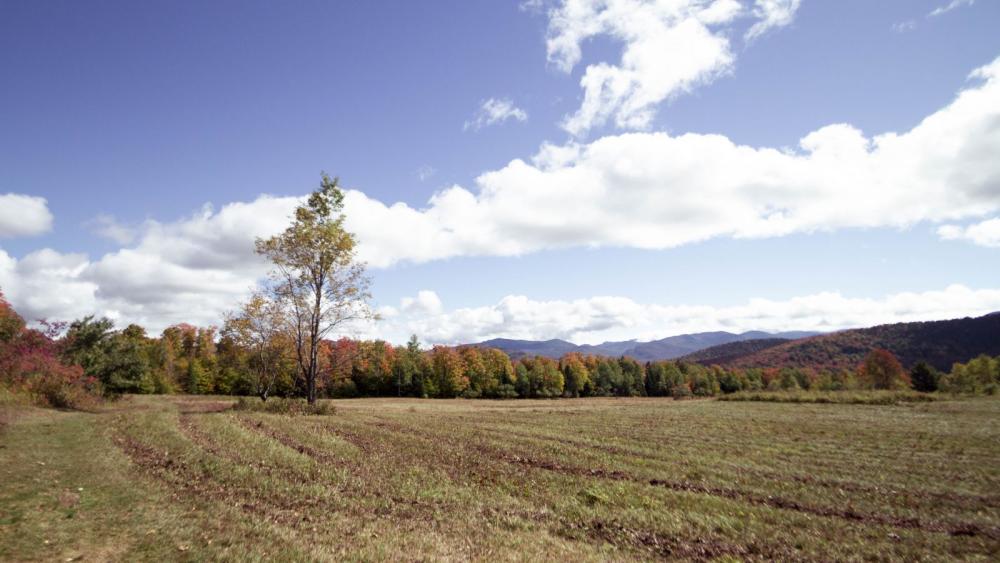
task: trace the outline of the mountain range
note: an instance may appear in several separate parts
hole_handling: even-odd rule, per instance
[[[907,369],[919,361],[924,361],[945,372],[956,362],[965,362],[981,354],[1000,357],[1000,311],[979,317],[920,322],[898,323],[826,333],[795,331],[772,333],[753,331],[737,334],[719,331],[679,335],[649,342],[628,341],[608,342],[596,345],[578,345],[559,339],[540,341],[504,339],[487,340],[474,346],[499,348],[515,359],[526,356],[539,355],[557,359],[570,352],[617,357],[628,356],[643,362],[649,361],[679,359],[708,365],[717,364],[727,367],[810,367],[816,369],[856,369],[869,351],[878,348],[890,350]]]
[[[554,339],[541,341],[508,339],[501,338],[484,341],[472,345],[481,347],[498,348],[513,358],[538,355],[557,359],[570,352],[608,356],[628,356],[640,361],[649,361],[673,359],[716,346],[736,342],[779,339],[783,342],[793,339],[804,338],[821,334],[816,332],[796,331],[769,333],[761,331],[751,331],[738,334],[722,331],[678,335],[648,342],[639,342],[635,340],[611,342],[606,342],[596,345],[579,345],[560,339]]]

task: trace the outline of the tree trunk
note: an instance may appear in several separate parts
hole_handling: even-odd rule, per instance
[[[306,382],[307,386],[306,392],[308,405],[313,405],[316,401],[316,387],[317,365],[317,349],[318,341],[316,327],[314,323],[310,328],[310,345],[307,374],[307,378]]]
[[[314,276],[314,300],[312,317],[310,327],[310,340],[311,344],[309,354],[309,368],[307,382],[307,401],[309,405],[314,405],[317,399],[316,392],[316,382],[318,367],[318,353],[319,335],[322,310],[323,282],[322,278],[316,279]]]
[[[309,405],[315,405],[317,398],[316,382],[318,369],[318,345],[319,341],[318,334],[318,322],[312,326],[311,343],[309,357],[309,366],[307,380],[307,401]]]

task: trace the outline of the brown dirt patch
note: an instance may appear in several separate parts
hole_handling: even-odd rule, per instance
[[[993,539],[1000,539],[1000,528],[983,526],[969,522],[946,523],[942,522],[927,522],[914,518],[907,518],[881,514],[863,513],[850,508],[839,508],[810,505],[779,497],[758,495],[741,490],[718,487],[713,487],[692,482],[657,479],[643,479],[621,471],[598,468],[586,468],[563,465],[555,461],[521,456],[499,451],[499,457],[505,461],[538,469],[572,475],[592,477],[623,481],[643,482],[677,491],[694,493],[726,498],[754,504],[828,517],[833,517],[870,525],[881,525],[943,533],[955,536],[983,536]]]
[[[901,496],[936,501],[944,501],[963,509],[973,511],[984,508],[1000,508],[1000,495],[977,495],[958,493],[907,489],[899,490],[885,486],[881,487],[841,480],[827,479],[806,475],[788,474],[754,468],[739,468],[740,472],[775,481],[790,480],[806,485],[882,497],[896,497]],[[632,458],[639,458],[652,461],[675,462],[675,458],[646,453],[630,448],[604,444],[597,444],[568,438],[539,435],[525,432],[507,431],[503,433],[483,426],[484,431],[499,436],[513,436],[567,445],[576,448],[584,448]]]
[[[337,456],[331,455],[301,443],[290,436],[275,429],[265,424],[261,421],[257,421],[241,416],[235,419],[245,428],[249,430],[263,435],[291,449],[325,464],[340,466],[346,465],[345,460]]]
[[[647,530],[630,527],[614,521],[596,520],[586,523],[570,523],[566,526],[571,530],[580,530],[588,537],[614,545],[648,553],[661,558],[701,561],[711,561],[726,556],[737,558],[744,561],[757,561],[792,560],[803,559],[803,556],[790,547],[764,545],[753,542],[745,545],[729,543],[717,539],[705,538],[685,539],[667,536]]]

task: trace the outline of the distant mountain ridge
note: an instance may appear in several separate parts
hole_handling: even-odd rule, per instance
[[[677,335],[649,342],[628,341],[608,342],[596,345],[577,345],[561,339],[554,339],[542,341],[507,339],[494,339],[472,344],[473,346],[497,348],[503,351],[515,359],[526,356],[539,355],[557,359],[570,352],[608,356],[628,356],[640,361],[649,361],[675,359],[711,347],[729,343],[765,339],[795,339],[815,336],[822,333],[802,331],[792,331],[776,333],[769,333],[761,331],[751,331],[738,334],[722,331]]]
[[[891,351],[907,369],[920,361],[924,361],[943,371],[949,370],[954,362],[963,363],[981,354],[992,356],[1000,355],[1000,313],[992,313],[981,317],[933,321],[889,324],[866,328],[845,330],[782,343],[759,350],[749,350],[744,354],[736,354],[712,362],[729,367],[809,367],[819,369],[855,369],[872,349],[881,348]],[[712,354],[713,350],[703,350],[703,354]]]

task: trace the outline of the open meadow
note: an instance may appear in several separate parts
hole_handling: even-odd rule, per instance
[[[324,417],[231,411],[231,398],[134,396],[112,403],[99,413],[65,412],[10,405],[0,407],[0,560],[301,560],[550,559],[582,561],[674,558],[698,560],[996,559],[1000,554],[1000,400],[984,399],[889,405],[797,404],[703,400],[609,399],[493,401],[385,399],[334,401],[335,412]]]

